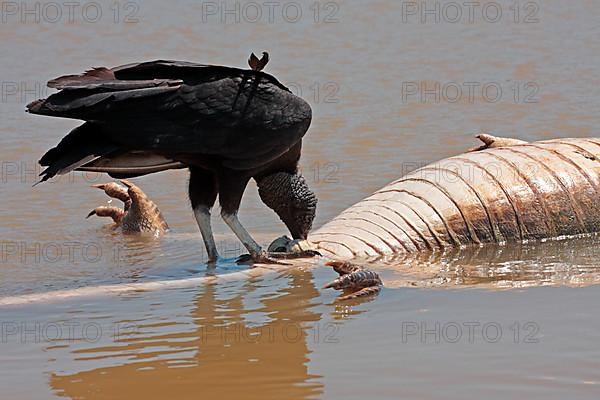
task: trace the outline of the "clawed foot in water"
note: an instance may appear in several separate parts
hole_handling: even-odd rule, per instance
[[[332,261],[325,264],[332,267],[341,277],[325,285],[324,289],[332,288],[338,290],[343,290],[345,294],[337,299],[341,301],[374,295],[379,293],[383,284],[378,274],[363,267],[355,265],[345,261]]]
[[[147,232],[155,234],[163,234],[168,230],[168,226],[159,209],[146,195],[141,189],[129,181],[125,180],[120,180],[124,187],[114,182],[93,185],[92,187],[103,190],[108,196],[122,201],[124,205],[123,209],[111,206],[109,207],[105,206],[97,207],[88,214],[86,219],[94,215],[101,217],[108,217],[112,218],[116,228],[120,228],[124,233],[136,233]]]

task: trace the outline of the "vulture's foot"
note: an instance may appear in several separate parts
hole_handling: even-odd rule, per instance
[[[271,243],[268,248],[269,253],[272,257],[284,259],[306,258],[310,258],[321,255],[318,251],[314,249],[310,243],[306,240],[292,240],[287,236],[283,236],[278,238]]]
[[[473,148],[469,149],[470,152],[484,150],[490,148],[504,147],[508,147],[516,145],[526,144],[528,142],[521,140],[512,138],[498,137],[484,133],[479,134],[475,137],[485,143],[480,146]]]
[[[340,301],[358,298],[378,294],[382,288],[383,284],[378,274],[374,272],[359,266],[353,265],[348,262],[342,261],[332,261],[325,264],[328,266],[332,266],[335,271],[340,274],[339,278],[329,283],[323,287],[324,289],[331,288],[344,291],[345,295],[338,297]]]
[[[249,264],[256,263],[267,264],[290,265],[290,264],[280,261],[274,254],[276,253],[272,253],[265,251],[261,251],[255,254],[245,254],[238,257],[237,262],[239,264]]]

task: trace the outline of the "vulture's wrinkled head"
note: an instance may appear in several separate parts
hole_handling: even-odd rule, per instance
[[[280,172],[267,176],[261,179],[258,183],[259,194],[264,204],[275,211],[288,228],[291,234],[294,239],[306,239],[312,227],[312,224],[316,213],[317,199],[315,195],[309,188],[304,177],[298,174],[293,174],[285,172]]]

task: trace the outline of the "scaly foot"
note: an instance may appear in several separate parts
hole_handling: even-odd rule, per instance
[[[275,259],[289,259],[310,258],[322,255],[318,251],[314,250],[298,250],[300,251],[284,252],[268,252],[267,254],[271,257]]]
[[[265,251],[261,251],[255,254],[246,254],[242,255],[235,261],[239,264],[251,264],[255,263],[270,264],[286,265],[290,265],[289,263],[281,262],[277,258],[273,257],[273,253],[270,253]]]
[[[374,272],[359,266],[353,265],[348,262],[342,261],[330,261],[324,265],[331,266],[340,276],[340,277],[324,286],[323,289],[332,288],[338,290],[344,290],[345,294],[337,299],[341,301],[378,294],[382,288],[383,284],[378,274]]]
[[[322,255],[316,250],[315,250],[307,240],[292,240],[287,236],[283,236],[278,238],[271,243],[268,248],[269,255],[275,258],[286,259],[309,258]]]
[[[111,217],[115,223],[115,226],[121,229],[123,233],[133,233],[148,232],[157,235],[163,234],[168,230],[168,226],[157,206],[149,199],[141,189],[132,183],[126,180],[120,180],[124,187],[114,182],[93,185],[92,187],[103,190],[109,197],[121,200],[124,204],[124,209],[113,207],[98,207],[88,214],[88,218],[93,215],[104,217]]]

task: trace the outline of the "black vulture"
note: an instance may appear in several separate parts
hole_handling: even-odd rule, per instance
[[[309,104],[294,94],[274,77],[261,71],[269,59],[265,53],[259,61],[253,54],[249,61],[251,69],[162,60],[131,64],[113,68],[95,68],[80,75],[68,75],[50,81],[47,86],[60,90],[46,99],[35,101],[27,106],[29,113],[87,121],[67,135],[38,161],[45,168],[40,182],[74,170],[105,172],[115,178],[130,178],[170,169],[189,168],[189,198],[211,262],[219,258],[210,223],[210,212],[218,195],[222,217],[256,261],[271,260],[241,224],[237,216],[243,193],[250,179],[256,180],[262,202],[275,211],[286,225],[294,239],[306,239],[315,215],[317,200],[298,170],[302,139],[310,125],[312,114]]]

